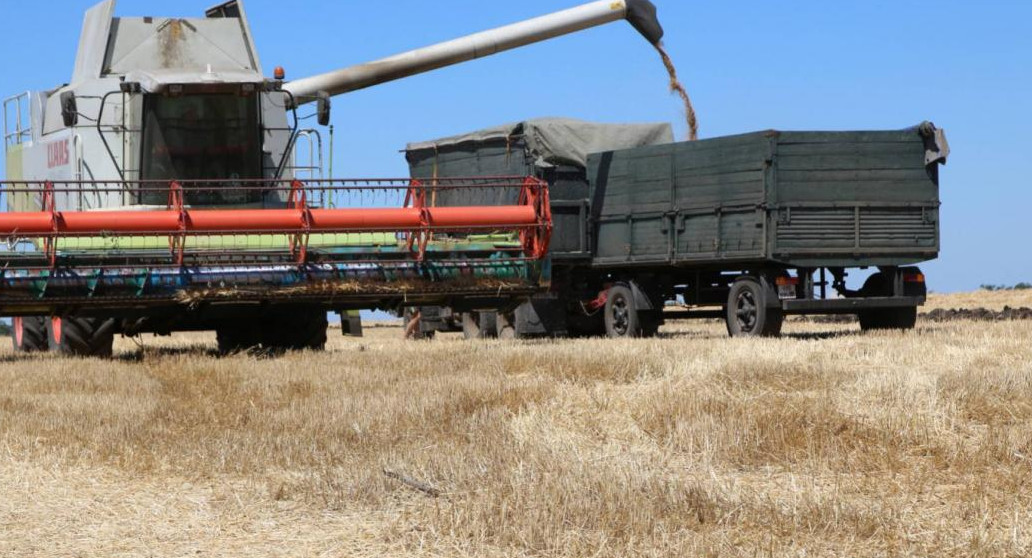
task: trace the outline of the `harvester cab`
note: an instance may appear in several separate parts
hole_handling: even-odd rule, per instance
[[[51,332],[51,346],[77,353],[60,338],[62,316],[87,316],[110,331],[130,333],[216,328],[229,346],[282,343],[283,330],[242,332],[241,323],[262,323],[270,316],[297,315],[300,303],[311,316],[356,308],[394,309],[403,303],[446,302],[453,306],[494,307],[528,295],[547,282],[546,254],[551,225],[546,184],[528,177],[431,181],[323,179],[320,131],[299,129],[298,107],[314,102],[320,125],[329,124],[330,97],[624,19],[655,44],[663,35],[649,0],[604,0],[376,61],[287,82],[278,68],[270,80],[262,68],[242,1],[233,0],[211,8],[200,18],[115,17],[115,0],[106,0],[87,10],[71,82],[50,91],[26,93],[4,100],[4,136],[8,178],[0,190],[7,212],[0,215],[0,234],[21,248],[8,252],[0,281],[0,316],[48,316],[28,321]],[[464,191],[465,206],[434,207],[438,191]],[[288,340],[286,346],[321,346],[316,342]],[[308,153],[307,165],[294,152],[300,147]]]

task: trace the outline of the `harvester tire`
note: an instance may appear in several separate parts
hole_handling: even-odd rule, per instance
[[[261,342],[261,338],[260,333],[256,327],[249,327],[242,324],[228,324],[216,329],[216,334],[219,355],[230,355],[238,353],[247,352],[258,347]]]
[[[264,349],[276,353],[287,351],[323,351],[327,342],[327,334],[328,322],[326,310],[320,309],[291,309],[278,312],[266,320],[263,328],[262,343]]]
[[[33,316],[29,317],[15,317],[12,321],[12,339],[14,351],[20,353],[45,352],[48,348],[48,340],[46,324],[47,318],[40,316]]]
[[[467,339],[475,339],[492,338],[497,337],[497,313],[489,311],[481,312],[467,312],[462,314],[462,324],[464,337]]]
[[[83,357],[110,357],[113,353],[113,343],[116,324],[115,319],[69,316],[51,317],[47,324],[49,350],[63,355]]]

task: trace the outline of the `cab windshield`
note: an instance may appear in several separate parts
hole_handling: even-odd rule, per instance
[[[257,95],[221,94],[187,94],[180,96],[148,95],[144,100],[143,136],[141,174],[143,180],[196,180],[229,181],[205,185],[203,189],[187,189],[185,203],[192,205],[233,205],[259,201],[261,195],[234,189],[234,181],[262,177],[261,142]],[[145,204],[161,204],[167,202],[167,194],[146,193],[141,201]]]

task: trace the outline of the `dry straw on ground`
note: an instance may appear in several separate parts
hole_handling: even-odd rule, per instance
[[[1032,323],[921,323],[916,332],[860,334],[855,325],[791,323],[784,340],[727,340],[717,324],[666,326],[660,339],[643,341],[467,342],[450,335],[433,342],[400,342],[400,329],[372,328],[366,339],[335,338],[327,354],[297,354],[278,359],[212,358],[212,338],[196,335],[148,341],[145,350],[123,341],[116,362],[2,355],[0,381],[0,556],[877,556],[1025,556],[1032,545]],[[960,298],[935,302],[957,308]]]

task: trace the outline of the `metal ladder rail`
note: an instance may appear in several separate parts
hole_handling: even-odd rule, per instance
[[[293,174],[293,177],[299,180],[320,180],[325,179],[324,166],[323,143],[321,133],[315,129],[306,129],[298,131],[294,145],[294,151],[291,156],[291,164],[284,167]],[[330,200],[327,206],[326,191],[320,191],[316,202],[319,207],[334,207],[333,199]],[[307,146],[308,164],[304,165],[298,164],[299,155],[301,155],[301,140],[305,140]]]
[[[5,156],[11,146],[24,144],[32,140],[32,127],[30,105],[30,91],[3,99],[4,135]],[[14,109],[14,118],[12,123],[12,105]]]

